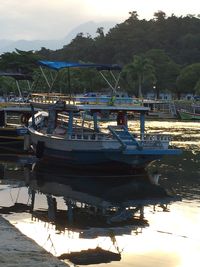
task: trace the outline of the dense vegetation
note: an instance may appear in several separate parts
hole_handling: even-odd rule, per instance
[[[43,47],[40,51],[31,51],[27,52],[16,50],[16,52],[2,54],[0,60],[0,70],[19,71],[29,73],[36,69],[35,62],[39,59],[66,61],[77,61],[99,63],[116,63],[123,66],[123,70],[121,76],[121,86],[131,93],[141,97],[146,92],[155,89],[158,97],[161,91],[169,91],[175,93],[178,97],[182,92],[187,93],[200,94],[200,21],[199,16],[188,15],[184,17],[178,17],[174,15],[167,17],[165,13],[161,11],[156,12],[153,19],[147,20],[138,18],[138,13],[134,11],[129,13],[129,18],[122,23],[118,24],[105,35],[103,28],[97,28],[97,37],[93,38],[87,34],[79,33],[71,42],[71,43],[56,51],[49,50]],[[83,89],[88,90],[98,90],[104,86],[96,74],[94,70],[85,71],[81,70],[71,70],[71,87],[74,92],[83,92]],[[69,91],[67,83],[59,79],[54,84],[54,91],[56,87],[60,90]],[[0,80],[0,91],[5,90],[6,84],[12,84],[8,81],[1,77]],[[44,85],[40,83],[40,89],[47,90]],[[39,76],[37,69],[34,73],[35,77]],[[64,76],[63,70],[60,76]]]

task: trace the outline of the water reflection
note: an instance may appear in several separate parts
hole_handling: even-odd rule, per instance
[[[174,191],[176,191],[176,194],[180,194],[183,199],[200,201],[200,191],[199,187],[200,183],[200,151],[191,147],[191,150],[185,150],[183,154],[179,156],[179,161],[174,157],[166,157],[163,159],[150,165],[149,166],[149,171],[151,172],[154,170],[158,171],[161,175],[160,184],[165,188],[170,188]]]
[[[31,190],[33,203],[32,206],[34,205],[36,191],[46,195],[47,199],[49,214],[55,214],[57,210],[57,206],[56,197],[62,197],[67,207],[68,220],[74,223],[75,221],[76,211],[79,215],[87,212],[87,220],[89,220],[89,215],[94,215],[95,223],[98,226],[106,226],[109,224],[122,221],[133,217],[133,216],[136,211],[140,211],[140,218],[143,218],[143,205],[171,202],[172,198],[162,187],[154,185],[149,181],[147,173],[137,175],[117,176],[106,176],[108,175],[95,176],[91,173],[86,175],[75,173],[70,173],[69,170],[59,169],[55,171],[55,169],[48,165],[40,164],[35,164],[33,171],[27,173],[27,184]],[[89,221],[85,223],[88,225]]]
[[[200,122],[156,121],[146,121],[147,130],[173,134],[173,144],[183,149],[183,154],[177,157],[164,157],[161,161],[153,162],[148,168],[148,172],[140,173],[135,179],[127,174],[122,181],[119,175],[113,174],[113,177],[104,177],[101,181],[97,174],[92,174],[88,177],[87,173],[75,174],[68,170],[54,169],[48,166],[35,166],[35,168],[24,168],[24,164],[31,162],[31,159],[19,158],[6,162],[3,154],[4,163],[0,166],[0,211],[5,217],[25,234],[33,239],[47,250],[57,256],[74,252],[86,255],[85,251],[92,249],[91,254],[96,255],[94,250],[98,247],[104,250],[118,254],[118,258],[111,258],[112,254],[107,257],[107,261],[111,260],[110,267],[118,266],[155,267],[178,267],[187,267],[192,265],[191,261],[198,262],[199,258],[200,244],[199,226],[200,222],[199,212],[200,204],[200,137]],[[153,197],[148,183],[141,184],[141,180],[146,181],[148,173],[160,173],[159,190],[155,190],[157,197]],[[164,202],[168,190],[182,197],[182,201],[175,202],[171,205]],[[125,216],[113,216],[119,214],[124,215],[123,210],[125,206],[128,210],[127,214],[135,213],[133,217],[115,221],[109,221],[108,218],[124,218]],[[134,188],[141,188],[140,193],[135,194]],[[138,127],[134,121],[132,125],[134,129]],[[134,210],[138,205],[142,209]],[[109,266],[102,263],[101,267]],[[66,187],[68,195],[64,192]],[[100,258],[104,255],[100,253]],[[124,206],[120,207],[121,202]]]
[[[25,234],[33,239],[39,244],[52,253],[61,259],[67,261],[69,260],[75,264],[92,264],[103,263],[122,260],[123,251],[125,247],[125,239],[128,244],[130,237],[136,236],[142,233],[145,228],[150,226],[145,216],[145,207],[150,205],[154,211],[156,206],[163,211],[168,211],[167,204],[176,199],[170,195],[160,186],[151,183],[146,172],[133,175],[116,175],[111,176],[106,174],[97,175],[93,173],[79,173],[59,167],[58,169],[54,167],[39,163],[33,165],[19,166],[17,168],[8,164],[4,164],[1,180],[2,199],[0,212],[11,222]],[[20,174],[18,178],[9,180],[7,170]]]

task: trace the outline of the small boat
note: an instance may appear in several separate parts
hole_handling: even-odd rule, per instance
[[[193,112],[185,110],[186,109],[181,109],[177,111],[179,112],[178,113],[182,121],[183,120],[200,120],[200,113],[197,113],[195,109]]]
[[[26,133],[27,135],[27,129],[28,121],[31,115],[31,111],[30,106],[11,106],[9,107],[5,107],[0,109],[0,146],[5,148],[8,147],[15,149],[20,148],[18,149],[23,149],[24,143],[24,137]]]
[[[31,115],[31,108],[29,104],[25,100],[22,93],[19,85],[19,81],[24,80],[28,82],[33,78],[28,75],[17,73],[10,73],[0,72],[0,76],[10,77],[14,79],[16,83],[19,94],[17,101],[11,100],[13,99],[1,103],[0,108],[0,147],[7,150],[12,151],[19,151],[17,150],[23,151],[24,143],[24,137],[27,133],[27,129],[28,121]]]
[[[72,98],[64,100],[63,98],[59,101],[54,102],[49,100],[47,101],[42,97],[40,101],[34,102],[34,98],[31,103],[33,112],[35,107],[44,110],[35,114],[31,119],[28,127],[30,139],[30,144],[37,157],[56,162],[63,163],[70,166],[88,167],[121,168],[144,168],[149,163],[160,158],[165,155],[176,155],[182,152],[178,149],[173,149],[169,147],[170,135],[152,134],[145,133],[145,114],[149,109],[140,105],[136,104],[113,103],[112,105],[106,103],[92,104],[89,103],[83,104]],[[112,114],[116,114],[116,122],[109,125],[104,129],[101,128],[97,115],[105,112]],[[127,118],[129,114],[139,114],[140,132],[136,134],[129,131]],[[62,62],[49,62],[44,61],[42,65],[58,68],[70,67],[72,63]],[[98,65],[92,64],[91,66],[101,70],[117,70],[120,68],[115,65]],[[84,120],[84,116],[80,115],[89,111],[93,118],[93,122],[91,123]],[[87,67],[89,64],[73,64],[77,67]]]
[[[93,104],[98,105],[96,104],[114,105],[118,104],[119,105],[131,105],[129,104],[141,105],[141,104],[137,99],[130,96],[125,92],[121,91],[117,91],[113,96],[113,94],[108,92],[103,93],[101,92],[91,92],[80,95],[75,96],[75,101],[80,103],[81,104]],[[98,118],[98,121],[106,122],[107,121],[113,121],[117,119],[116,114],[110,113],[108,113],[110,112],[105,110],[100,113],[97,114]],[[93,120],[93,115],[88,111],[87,111],[83,114],[86,120]]]
[[[126,92],[120,91],[119,90],[113,95],[112,93],[106,92],[108,93],[96,92],[92,92],[86,93],[82,95],[78,95],[74,98],[76,98],[76,101],[80,102],[82,104],[86,104],[88,103],[93,104],[102,104],[100,103],[112,105],[115,104],[122,104],[126,105],[131,104],[140,104],[138,100],[135,98],[129,96]]]
[[[1,107],[13,106],[14,104],[15,106],[18,104],[22,105],[26,105],[28,99],[27,95],[25,98],[25,91],[23,94],[20,86],[20,82],[27,82],[27,85],[30,92],[32,87],[30,83],[30,82],[34,81],[33,80],[32,76],[27,74],[10,72],[0,72],[0,77],[7,77],[11,78],[15,80],[16,87],[18,92],[18,96],[17,97],[14,93],[10,93],[10,95],[1,99],[0,104]],[[33,83],[32,84],[33,86]]]
[[[173,101],[161,100],[156,100],[144,99],[142,102],[145,107],[149,107],[149,111],[147,115],[149,117],[147,118],[160,119],[172,119],[177,117],[177,112],[174,104]]]

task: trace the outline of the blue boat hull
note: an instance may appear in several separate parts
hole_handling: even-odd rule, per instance
[[[62,164],[69,165],[70,167],[75,166],[80,166],[78,167],[85,166],[98,167],[102,168],[107,167],[111,167],[115,166],[120,168],[124,167],[135,168],[144,168],[151,162],[155,160],[161,159],[166,153],[159,153],[155,154],[155,152],[151,154],[145,152],[138,154],[124,154],[121,150],[117,151],[73,151],[67,152],[69,151],[63,151],[44,148],[42,158],[49,161],[53,160],[54,164],[56,162]]]

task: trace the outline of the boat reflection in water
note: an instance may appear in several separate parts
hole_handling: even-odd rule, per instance
[[[32,221],[43,222],[48,229],[53,228],[57,235],[76,236],[79,246],[71,240],[66,254],[64,250],[66,240],[62,239],[61,249],[56,254],[62,260],[69,260],[75,264],[84,265],[102,263],[121,260],[121,250],[117,241],[117,236],[137,234],[142,233],[142,228],[148,226],[148,222],[144,217],[144,207],[147,205],[160,205],[165,211],[167,208],[167,204],[176,199],[171,196],[161,187],[150,182],[146,173],[135,175],[118,176],[116,175],[110,176],[104,175],[98,176],[91,173],[85,173],[78,174],[65,169],[57,168],[38,163],[33,166],[32,170],[26,169],[26,181],[31,197],[30,209],[32,216]],[[51,234],[49,234],[48,241],[52,242],[55,251],[58,251]],[[46,199],[46,205],[41,203],[41,196]],[[92,249],[88,242],[90,240],[98,240],[98,242],[92,242]],[[110,242],[105,242],[105,238],[109,238]],[[84,245],[80,245],[82,240],[84,241]]]

